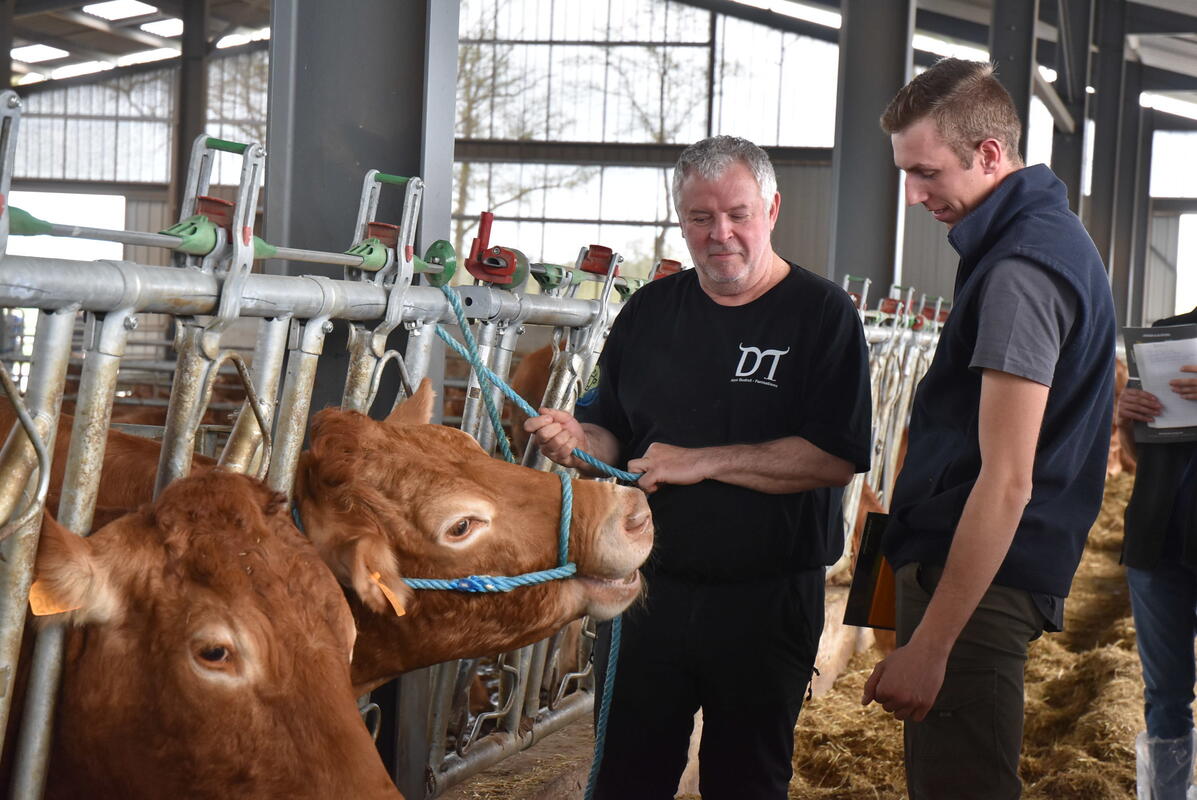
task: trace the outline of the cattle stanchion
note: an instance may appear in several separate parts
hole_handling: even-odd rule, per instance
[[[4,560],[0,562],[0,583],[4,587],[4,602],[0,612],[0,665],[5,691],[0,697],[0,736],[7,724],[11,707],[13,683],[25,618],[28,591],[33,579],[33,564],[40,528],[40,515],[36,515],[2,544]],[[34,356],[25,393],[25,403],[31,414],[46,424],[43,443],[52,452],[57,433],[57,422],[78,305],[68,304],[40,312],[34,342]],[[43,729],[52,717],[55,684],[48,686],[54,667],[41,647],[35,653],[14,769],[14,797],[39,797],[47,754],[48,735]],[[5,451],[12,447],[33,450],[19,425],[10,434]],[[20,487],[26,482],[18,476],[32,472],[32,460],[25,455],[19,473],[13,477]],[[4,476],[0,484],[6,483],[10,476]]]
[[[349,252],[367,249],[371,252],[380,249],[381,263],[346,269],[346,278],[373,282],[387,291],[387,311],[381,323],[368,332],[360,323],[351,323],[348,340],[350,358],[341,406],[366,412],[384,361],[388,356],[385,339],[402,323],[404,295],[412,282],[414,271],[414,241],[424,183],[418,178],[403,178],[370,170],[365,177],[355,233],[357,243]],[[394,183],[406,187],[401,222],[397,230],[374,221],[382,183]]]
[[[270,486],[289,493],[308,416],[316,364],[329,328],[338,320],[360,329],[345,392],[346,406],[368,406],[384,366],[399,355],[381,348],[387,334],[401,324],[410,332],[406,358],[412,383],[427,373],[434,337],[431,327],[453,319],[449,301],[439,288],[454,272],[452,249],[433,246],[421,261],[410,248],[419,202],[409,202],[420,181],[375,173],[365,179],[373,192],[379,183],[402,184],[409,197],[397,240],[349,253],[325,253],[269,245],[251,234],[258,175],[264,155],[260,147],[203,137],[195,142],[181,220],[162,233],[107,231],[22,219],[28,233],[44,232],[166,247],[174,251],[175,267],[150,267],[124,261],[89,262],[5,255],[2,248],[12,210],[0,215],[0,307],[40,309],[26,397],[49,446],[53,444],[76,309],[89,313],[77,413],[58,515],[78,534],[90,528],[96,499],[96,486],[117,378],[138,312],[168,314],[177,321],[176,354],[174,376],[157,489],[189,469],[197,426],[221,363],[233,358],[248,394],[220,460],[225,467],[247,472],[267,466]],[[405,692],[401,703],[408,718],[441,742],[415,759],[440,788],[475,772],[586,714],[593,698],[587,689],[564,694],[564,687],[584,682],[588,671],[574,671],[553,685],[554,641],[530,646],[505,657],[502,710],[492,719],[500,735],[484,735],[488,720],[459,731],[456,751],[445,756],[445,734],[463,717],[459,693],[467,686],[459,667],[442,667],[436,684],[453,695],[437,697],[433,717],[411,718],[419,695]],[[490,328],[491,367],[504,378],[518,337],[526,325],[558,326],[570,342],[574,383],[589,372],[616,307],[607,301],[613,287],[637,285],[615,275],[616,254],[586,247],[560,296],[534,296],[487,284],[450,290],[470,311],[466,327]],[[19,795],[34,794],[43,783],[62,633],[52,624],[36,647],[34,688],[17,758]],[[31,521],[4,544],[7,561],[0,564],[6,603],[0,611],[0,643],[3,715],[7,718],[36,543],[37,528]],[[349,269],[349,280],[250,274],[252,259],[268,257],[336,264]],[[223,151],[243,158],[237,201],[232,207],[207,197],[214,159]],[[251,377],[244,361],[220,348],[223,331],[238,317],[259,322]],[[12,433],[2,463],[19,462],[19,471],[0,470],[0,507],[11,485],[17,487],[13,508],[33,472],[18,431]],[[4,116],[0,190],[7,190],[16,116]],[[599,300],[586,300],[573,296],[581,279],[603,282]],[[516,256],[513,284],[536,273]],[[588,273],[581,262],[605,258],[607,272]],[[432,286],[410,286],[412,272],[424,272]],[[365,202],[358,223],[372,223],[373,207]],[[526,716],[536,718],[532,735],[525,735]],[[384,324],[367,331],[363,323],[382,318]],[[273,444],[269,433],[271,417],[277,417]],[[290,357],[283,377],[282,360],[288,349]],[[373,238],[357,232],[357,244]],[[16,100],[4,93],[0,106]]]

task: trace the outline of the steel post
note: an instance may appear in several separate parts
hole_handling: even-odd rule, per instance
[[[1018,113],[1022,126],[1019,148],[1019,157],[1026,160],[1027,134],[1033,75],[1037,67],[1035,49],[1035,28],[1038,17],[1038,0],[1004,0],[993,4],[989,40],[990,59],[996,66],[996,75],[1010,94]]]
[[[349,356],[346,377],[341,402],[343,408],[356,410],[366,414],[369,410],[366,405],[375,368],[380,360],[374,353],[372,345],[374,333],[361,324],[352,324],[349,329],[347,345]]]
[[[204,346],[205,328],[195,320],[181,318],[176,320],[175,348],[178,359],[171,390],[154,493],[155,499],[174,480],[189,474],[194,453],[196,432],[204,411],[203,389],[212,361],[207,354]]]
[[[1096,247],[1108,270],[1112,268],[1113,249],[1115,237],[1114,215],[1119,152],[1120,117],[1123,106],[1123,85],[1126,18],[1126,0],[1107,0],[1096,5],[1097,15],[1096,34],[1098,48],[1094,76],[1096,110],[1091,190],[1085,222]]]
[[[1056,0],[1058,6],[1057,23],[1058,34],[1056,87],[1075,123],[1073,132],[1064,131],[1059,125],[1054,126],[1051,165],[1053,171],[1067,187],[1070,208],[1080,216],[1084,213],[1083,179],[1085,142],[1087,137],[1088,95],[1086,90],[1090,75],[1090,57],[1093,34],[1093,0]]]
[[[889,140],[877,129],[879,115],[910,76],[915,7],[913,0],[894,0],[884,3],[870,3],[859,0],[842,0],[835,143],[833,154],[832,216],[827,275],[834,280],[845,274],[867,275],[887,285],[899,276],[900,185]],[[870,236],[860,236],[862,230],[870,231]]]
[[[290,497],[295,473],[303,443],[309,417],[319,357],[323,349],[325,336],[333,327],[328,318],[317,318],[295,323],[297,342],[290,351],[284,385],[277,415],[275,442],[270,461],[267,483],[271,488]]]
[[[24,627],[29,588],[33,580],[37,544],[40,532],[41,515],[36,515],[0,545],[0,584],[3,588],[4,601],[0,606],[0,690],[0,738],[5,736],[12,699],[16,669]],[[76,308],[68,306],[57,310],[39,314],[34,343],[34,357],[24,399],[31,414],[46,427],[43,442],[52,453],[57,433],[57,421],[70,353]],[[30,731],[35,724],[32,720],[47,718],[34,698],[27,698],[24,714],[27,723],[22,730],[14,764],[13,797],[41,797],[40,789],[36,794],[22,790],[41,786],[46,754],[37,748],[44,731]],[[4,482],[14,481],[23,487],[27,481],[7,476]],[[27,441],[17,425],[13,432]]]
[[[1133,239],[1130,255],[1131,272],[1129,313],[1127,323],[1133,326],[1144,325],[1146,275],[1152,216],[1152,200],[1150,194],[1150,178],[1156,117],[1155,110],[1144,108],[1142,112],[1138,153],[1138,166],[1135,185]]]
[[[1136,196],[1140,163],[1141,127],[1143,112],[1139,99],[1142,85],[1142,64],[1129,60],[1124,67],[1122,105],[1118,121],[1119,127],[1114,205],[1112,254],[1108,264],[1117,323],[1124,326],[1129,323],[1130,310],[1139,299],[1131,295],[1132,286],[1131,273],[1133,250]]]
[[[285,356],[290,323],[289,316],[284,316],[262,320],[258,332],[253,359],[253,379],[255,388],[264,407],[261,411],[269,424],[274,419],[282,367]],[[223,467],[242,473],[251,473],[262,438],[260,428],[246,398],[218,461]]]
[[[471,369],[469,375],[465,403],[462,415],[461,429],[472,436],[489,451],[488,447],[483,443],[487,436],[486,432],[490,423],[487,417],[487,412],[482,400],[482,391],[478,375]],[[477,356],[483,365],[490,367],[494,355],[494,351],[498,336],[499,325],[484,321],[480,321],[475,327],[474,335],[477,345]],[[492,436],[489,441],[493,447],[494,440]]]

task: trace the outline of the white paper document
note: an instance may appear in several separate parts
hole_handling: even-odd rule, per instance
[[[1155,395],[1163,406],[1163,410],[1149,426],[1153,428],[1169,428],[1197,426],[1197,401],[1183,399],[1172,390],[1168,382],[1181,378],[1197,378],[1197,373],[1179,371],[1181,367],[1187,365],[1197,365],[1197,339],[1190,338],[1146,343],[1135,343],[1133,347],[1143,390]]]

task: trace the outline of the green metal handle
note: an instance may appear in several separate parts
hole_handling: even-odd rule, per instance
[[[387,183],[402,186],[406,184],[410,179],[407,177],[378,172],[374,177],[375,181],[382,183]]]
[[[277,247],[274,246],[257,236],[253,237],[254,256],[255,260],[273,258],[277,253]]]
[[[35,217],[23,210],[14,206],[9,206],[9,218],[10,232],[14,235],[36,235],[49,233],[52,229],[51,224]]]
[[[212,137],[206,139],[206,146],[211,149],[223,151],[240,155],[246,151],[248,145],[243,143],[239,143]]]

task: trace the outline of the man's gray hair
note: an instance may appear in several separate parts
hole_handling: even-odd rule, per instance
[[[752,173],[757,182],[766,208],[770,206],[777,189],[776,175],[768,155],[760,147],[745,139],[724,134],[700,140],[684,149],[677,162],[672,181],[672,189],[674,206],[680,217],[682,213],[680,202],[681,189],[684,179],[689,175],[695,173],[707,180],[715,180],[734,162],[741,162]]]

